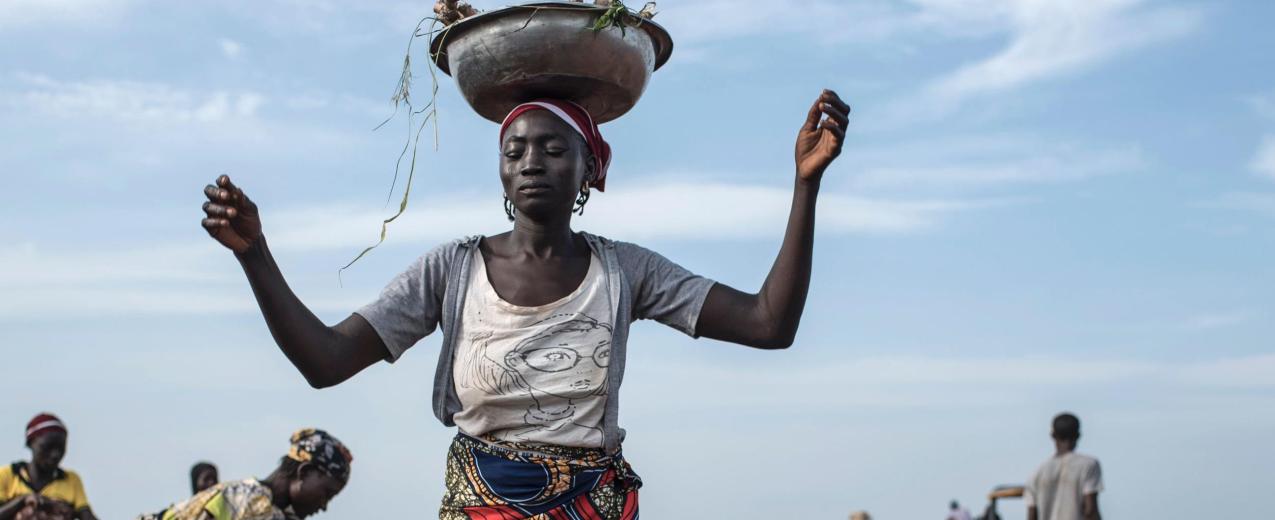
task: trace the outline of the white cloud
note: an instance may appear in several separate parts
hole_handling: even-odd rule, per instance
[[[131,0],[2,0],[0,4],[0,29],[41,24],[73,23],[77,24],[88,23],[100,23],[117,17],[129,8],[135,2]]]
[[[986,136],[915,142],[870,152],[859,160],[867,165],[863,174],[855,176],[852,183],[867,188],[892,187],[927,188],[986,187],[1023,184],[1068,182],[1141,170],[1146,163],[1140,148],[1093,148],[1070,144],[1049,143],[1038,140],[1010,137]]]
[[[1248,309],[1242,309],[1223,312],[1204,313],[1192,316],[1185,320],[1181,325],[1184,330],[1196,332],[1201,331],[1206,331],[1235,326],[1248,322],[1257,317],[1257,313]]]
[[[57,249],[28,243],[0,251],[0,292],[9,296],[0,302],[0,313],[25,315],[53,310],[60,312],[166,313],[236,312],[254,309],[251,301],[244,299],[238,272],[227,269],[228,253],[208,239],[163,245],[144,245],[120,251],[91,251],[79,246]],[[595,195],[583,218],[577,218],[577,227],[622,240],[661,240],[779,239],[782,235],[792,194],[790,189],[671,181]],[[373,207],[326,205],[262,213],[266,233],[274,253],[345,251],[351,256],[377,238],[381,221],[391,210]],[[1009,200],[879,200],[828,193],[820,196],[820,233],[916,233],[936,226],[955,214],[1015,203]],[[473,233],[499,233],[509,228],[497,197],[490,194],[454,193],[415,202],[389,229],[386,248],[427,245]],[[306,301],[318,309],[350,309],[360,302],[349,299],[363,295],[350,292],[318,295]]]
[[[1275,353],[1181,363],[1144,359],[1086,359],[1042,356],[1002,357],[949,357],[918,355],[882,356],[825,362],[787,363],[782,371],[765,364],[741,366],[698,363],[662,363],[643,367],[651,381],[676,381],[693,380],[704,387],[739,389],[734,391],[708,394],[690,407],[750,407],[788,404],[813,409],[851,407],[948,406],[1002,406],[1020,402],[1032,392],[1051,394],[1063,387],[1109,393],[1102,386],[1133,384],[1156,388],[1244,388],[1263,389],[1275,387]],[[750,382],[742,388],[739,381]]]
[[[774,238],[782,236],[792,195],[790,188],[672,181],[629,187],[595,195],[576,225],[604,235],[631,240]],[[953,214],[1016,203],[1006,199],[977,199],[889,200],[825,193],[820,196],[819,230],[824,233],[912,233],[932,228]],[[491,194],[466,193],[413,202],[406,213],[389,227],[389,242],[415,242],[448,239],[465,232],[497,232],[509,226],[496,200]],[[388,210],[344,206],[292,210],[276,216],[267,215],[272,228],[280,230],[271,235],[271,244],[298,249],[358,248],[377,238],[380,220],[390,215]],[[486,199],[490,204],[474,203]]]
[[[1011,89],[1083,70],[1133,50],[1188,34],[1197,27],[1201,19],[1200,11],[1178,7],[1148,7],[1143,0],[1019,0],[1012,3],[1010,11],[1010,40],[1006,47],[994,55],[964,67],[935,81],[929,88],[929,94],[943,102],[956,102],[970,96]]]
[[[1213,200],[1197,204],[1202,207],[1226,209],[1252,212],[1271,217],[1275,217],[1275,193],[1251,192],[1231,192],[1223,195]]]
[[[1255,113],[1265,118],[1275,119],[1275,94],[1261,94],[1248,97],[1245,100]]]
[[[264,95],[249,91],[240,92],[214,91],[201,93],[177,88],[166,84],[115,80],[62,81],[38,74],[19,73],[16,78],[27,88],[15,93],[1,93],[2,99],[20,110],[32,110],[57,117],[76,118],[91,116],[134,121],[183,122],[218,122],[236,118],[253,118],[265,101]]]
[[[1262,140],[1255,155],[1250,164],[1251,169],[1260,175],[1271,180],[1275,180],[1275,135],[1265,135]]]
[[[232,59],[234,59],[240,56],[244,50],[243,45],[237,41],[226,38],[218,39],[218,45],[225,57]]]

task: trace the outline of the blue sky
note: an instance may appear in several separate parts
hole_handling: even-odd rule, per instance
[[[1047,420],[1062,409],[1076,412],[1085,424],[1081,450],[1099,456],[1105,471],[1104,511],[1111,518],[1194,517],[1237,518],[1265,514],[1275,466],[1275,344],[1275,77],[1268,24],[1275,5],[1258,1],[1046,0],[666,0],[658,17],[678,45],[634,112],[602,129],[616,151],[607,193],[594,197],[577,228],[642,243],[705,275],[750,291],[758,287],[779,244],[791,185],[793,136],[819,88],[834,88],[855,107],[845,153],[828,172],[821,197],[814,284],[797,344],[785,352],[763,352],[687,337],[647,322],[634,326],[621,422],[630,432],[625,451],[645,480],[643,508],[650,518],[838,518],[862,508],[881,518],[939,518],[951,497],[978,508],[992,485],[1023,481],[1050,452]],[[0,332],[6,367],[0,411],[0,458],[23,459],[22,426],[42,409],[60,413],[72,429],[67,466],[82,473],[99,517],[125,518],[184,497],[189,464],[210,458],[228,479],[267,473],[298,426],[319,425],[348,441],[356,455],[352,482],[324,519],[432,515],[441,494],[443,456],[451,433],[432,418],[428,405],[437,338],[427,338],[393,366],[380,364],[333,390],[312,391],[274,347],[236,263],[198,228],[202,185],[229,172],[258,201],[275,254],[297,294],[327,321],[340,320],[419,254],[443,239],[506,229],[496,177],[495,126],[472,113],[445,77],[439,92],[440,148],[423,156],[407,214],[380,248],[337,279],[336,269],[375,239],[405,128],[402,119],[371,132],[387,114],[405,43],[427,2],[6,0],[0,6],[0,170],[6,192],[0,211]],[[1020,503],[1007,503],[1005,518],[1022,518]]]

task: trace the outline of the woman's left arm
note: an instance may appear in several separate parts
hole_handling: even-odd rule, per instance
[[[778,255],[760,291],[755,294],[749,294],[719,283],[710,290],[702,307],[696,327],[697,335],[764,349],[782,349],[791,345],[796,334],[809,288],[813,250],[816,200],[822,176],[827,167],[840,153],[844,142],[850,108],[833,91],[825,90],[811,108],[806,121],[799,132],[795,146],[796,175],[793,199],[784,239]]]

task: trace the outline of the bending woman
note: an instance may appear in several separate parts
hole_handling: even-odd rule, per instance
[[[140,515],[136,520],[293,520],[307,517],[325,510],[328,504],[344,487],[349,479],[352,457],[346,447],[338,440],[322,430],[307,428],[295,432],[290,440],[291,445],[288,454],[281,459],[278,467],[265,479],[249,479],[219,483],[198,492],[190,498],[172,506],[160,513]]]
[[[433,393],[433,412],[445,425],[459,427],[449,453],[441,518],[635,518],[639,480],[622,456],[617,404],[630,322],[651,318],[683,332],[764,349],[781,349],[792,345],[809,287],[817,194],[824,171],[841,151],[850,108],[833,92],[824,91],[812,106],[797,138],[795,188],[782,247],[759,293],[746,293],[691,273],[658,254],[638,246],[571,230],[572,213],[582,212],[593,190],[604,190],[611,151],[586,110],[568,101],[542,100],[517,106],[500,128],[500,174],[511,231],[490,237],[475,236],[446,243],[423,255],[388,284],[377,299],[334,326],[326,326],[292,293],[268,249],[256,205],[224,175],[206,189],[203,225],[214,239],[233,251],[248,278],[272,335],[286,356],[315,388],[336,385],[381,359],[392,362],[441,325],[443,338]]]

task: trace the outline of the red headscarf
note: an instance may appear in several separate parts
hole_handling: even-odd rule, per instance
[[[67,430],[65,426],[58,417],[49,413],[41,413],[29,421],[26,430],[26,442],[28,445],[36,438],[43,435],[51,433],[59,432],[63,434],[67,434]]]
[[[501,124],[499,137],[502,142],[506,131],[516,118],[527,112],[537,110],[546,110],[562,120],[583,137],[595,160],[595,179],[588,185],[605,192],[605,180],[611,157],[611,150],[609,145],[603,138],[597,125],[586,109],[575,103],[563,100],[541,99],[519,105],[512,109]]]

